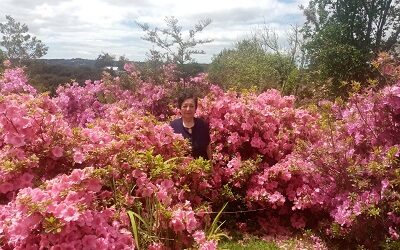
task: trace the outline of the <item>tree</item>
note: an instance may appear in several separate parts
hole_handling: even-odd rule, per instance
[[[141,38],[150,42],[157,46],[162,51],[158,51],[154,49],[150,50],[150,55],[157,55],[161,61],[169,63],[174,63],[178,65],[182,65],[189,62],[194,62],[193,55],[200,54],[205,54],[204,50],[195,49],[196,46],[203,44],[210,43],[212,39],[197,39],[196,35],[201,32],[211,23],[211,19],[204,19],[199,21],[193,28],[188,31],[188,36],[184,37],[182,33],[182,27],[178,23],[178,19],[172,16],[173,17],[166,17],[165,20],[167,28],[158,28],[158,27],[151,29],[148,24],[137,23],[139,26],[147,35]]]
[[[34,59],[39,58],[43,56],[47,53],[48,47],[43,44],[41,40],[37,39],[35,36],[31,36],[28,32],[29,30],[27,25],[19,23],[15,19],[10,16],[6,15],[7,23],[0,23],[0,31],[3,35],[0,44],[5,50],[5,54],[7,58],[14,62],[19,63],[24,60],[30,59]]]
[[[129,57],[128,59],[125,55],[121,55],[123,56],[120,56],[118,61],[116,63],[117,66],[119,70],[120,70],[124,69],[124,65],[129,62]]]
[[[6,61],[6,56],[4,52],[0,49],[0,64],[2,64],[5,59]]]
[[[156,50],[150,50],[147,54],[146,52],[147,59],[143,64],[141,68],[140,69],[141,75],[145,81],[151,81],[155,83],[160,84],[164,82],[163,71],[164,73],[163,65],[164,67],[164,57],[162,53]]]
[[[29,77],[29,83],[33,86],[40,92],[49,92],[52,96],[56,94],[57,87],[61,84],[73,82],[77,82],[83,84],[88,79],[101,79],[101,71],[98,70],[86,65],[74,66],[60,63],[60,64],[48,62],[40,60],[31,60],[26,63],[27,68],[26,71]]]
[[[271,52],[280,55],[284,55],[290,58],[290,61],[295,64],[300,68],[303,68],[304,62],[304,52],[302,49],[303,41],[301,35],[301,28],[297,25],[291,25],[291,29],[286,32],[287,42],[280,41],[277,33],[272,29],[265,24],[261,28],[257,29],[253,34],[253,39],[255,39],[266,52]]]
[[[95,67],[98,68],[102,68],[110,66],[110,67],[114,66],[115,62],[115,55],[112,55],[108,53],[102,52],[97,58],[95,61]]]
[[[0,49],[0,74],[4,69],[4,65],[3,63],[6,59],[4,52]]]
[[[303,33],[306,40],[305,48],[307,49],[309,68],[320,72],[322,79],[329,79],[332,84],[330,87],[332,92],[337,94],[343,92],[341,88],[342,84],[341,81],[357,80],[362,81],[369,77],[370,68],[368,63],[378,52],[392,49],[395,45],[399,38],[400,32],[400,0],[333,0],[329,1],[323,0],[312,0],[306,8],[302,7],[307,20],[303,29]]]
[[[213,58],[212,62],[209,67],[208,72],[210,81],[217,83],[226,89],[230,88],[243,89],[248,89],[254,87],[261,90],[272,88],[282,89],[291,71],[297,68],[288,55],[281,53],[274,53],[263,48],[261,41],[254,37],[251,39],[245,39],[236,43],[234,49],[225,49]]]
[[[275,31],[265,24],[261,27],[256,29],[252,34],[251,38],[242,40],[236,43],[234,49],[225,49],[213,58],[208,70],[210,80],[219,84],[226,88],[248,89],[254,87],[260,90],[271,88],[277,88],[287,94],[291,94],[295,84],[292,79],[289,87],[288,83],[289,77],[303,65],[304,52],[301,49],[302,40],[300,34],[300,29],[297,25],[293,25],[291,29],[287,32],[287,38],[286,42],[280,39]]]

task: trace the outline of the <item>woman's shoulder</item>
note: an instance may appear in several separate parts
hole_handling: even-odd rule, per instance
[[[182,122],[181,120],[183,120],[181,118],[177,118],[177,119],[171,121],[170,124],[172,126],[176,126],[183,123]]]
[[[209,124],[204,118],[200,117],[196,117],[195,120],[196,124],[199,124],[200,126],[204,126],[208,127],[209,125]]]

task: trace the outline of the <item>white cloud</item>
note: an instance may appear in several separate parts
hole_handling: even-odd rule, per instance
[[[80,57],[94,59],[103,51],[119,56],[124,55],[133,60],[144,60],[146,52],[153,45],[140,39],[144,34],[134,22],[148,23],[151,27],[164,26],[164,17],[169,16],[175,16],[185,28],[193,26],[197,21],[203,18],[210,18],[214,21],[199,37],[215,39],[212,43],[203,45],[200,49],[204,49],[207,54],[198,57],[199,62],[210,62],[213,55],[218,53],[221,49],[232,46],[234,42],[251,34],[254,29],[265,23],[276,30],[278,34],[284,34],[291,24],[301,24],[304,19],[298,6],[301,4],[306,5],[308,0],[212,0],[193,1],[183,0],[166,0],[162,1],[150,0],[13,0],[0,0],[0,8],[4,16],[0,16],[0,22],[5,21],[5,15],[12,15],[17,21],[28,24],[31,32],[49,46],[49,50],[45,58],[75,58]]]

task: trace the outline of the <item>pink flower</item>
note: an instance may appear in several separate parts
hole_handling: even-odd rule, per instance
[[[85,249],[90,249],[94,250],[98,249],[96,244],[97,240],[98,237],[95,235],[85,235],[82,240],[82,245],[83,245]]]
[[[147,186],[142,187],[142,196],[145,197],[151,197],[154,192],[156,188],[154,184],[151,183],[147,183]]]
[[[295,214],[291,216],[290,220],[293,227],[299,229],[304,228],[306,224],[305,220],[303,216],[300,216],[296,214]]]
[[[55,146],[55,147],[51,149],[51,152],[54,157],[59,158],[63,156],[63,152],[64,152],[63,148],[59,146]]]
[[[73,155],[74,162],[78,163],[82,163],[84,160],[84,156],[80,150],[76,150]]]
[[[233,132],[232,134],[228,136],[227,141],[229,143],[235,145],[239,142],[239,136],[237,132]]]
[[[88,176],[85,173],[85,171],[80,169],[77,169],[73,170],[69,177],[71,181],[75,182],[79,182],[78,183],[85,179]]]
[[[172,200],[168,195],[167,191],[164,189],[160,189],[156,194],[157,197],[159,201],[161,201],[164,205],[169,206]]]
[[[124,70],[129,73],[134,73],[136,70],[135,65],[131,63],[128,63],[124,64]]]
[[[149,247],[148,245],[148,250],[165,250],[166,248],[163,243],[157,242],[152,243]]]
[[[352,221],[351,216],[351,211],[349,208],[349,202],[346,201],[341,205],[337,207],[335,211],[332,212],[334,218],[336,222],[340,224],[342,226],[346,225],[350,225]]]
[[[194,212],[192,211],[188,211],[186,214],[186,228],[188,232],[191,232],[197,228],[199,224],[194,215]]]
[[[252,125],[247,122],[245,122],[241,124],[241,128],[245,131],[251,131],[252,127]]]
[[[27,172],[25,172],[20,178],[18,183],[20,186],[21,187],[27,187],[32,185],[32,181],[34,177],[35,176]]]
[[[26,143],[24,139],[24,136],[17,133],[8,133],[5,135],[4,142],[10,144],[16,147],[21,147],[25,145]]]
[[[273,194],[269,194],[268,197],[269,203],[270,201],[273,205],[277,205],[279,206],[283,205],[285,201],[285,197],[280,193],[277,191],[276,190]]]
[[[160,183],[159,187],[164,189],[167,190],[172,189],[170,188],[174,187],[174,182],[170,180],[164,180]]]
[[[87,187],[86,187],[88,191],[97,192],[99,192],[100,191],[102,187],[102,183],[99,180],[95,179],[88,179],[86,183]]]
[[[385,192],[389,186],[390,185],[390,181],[389,183],[388,179],[385,179],[381,181],[381,186],[382,184],[381,191],[381,197],[383,197]]]
[[[175,210],[174,209],[172,216],[172,218],[170,222],[170,225],[176,233],[184,230],[185,228],[189,233],[195,230],[199,225],[198,221],[196,220],[194,212],[191,209],[186,211],[179,208]]]
[[[63,203],[55,206],[50,210],[48,211],[52,211],[57,218],[63,219],[66,221],[75,221],[79,219],[79,215],[80,215],[77,209],[73,206]]]
[[[398,240],[400,237],[399,238],[399,233],[394,229],[391,227],[389,227],[389,233],[392,239],[394,240]]]
[[[181,218],[176,217],[171,220],[170,225],[175,232],[179,232],[184,230],[185,228],[184,224],[183,223]]]
[[[217,248],[217,242],[213,240],[208,240],[210,241],[207,241],[200,245],[200,246],[199,250],[216,250]]]
[[[199,244],[199,245],[204,242],[205,242],[206,239],[204,231],[198,230],[196,231],[195,231],[192,235],[197,244]]]
[[[240,155],[238,156],[236,156],[229,161],[227,165],[227,167],[233,171],[239,170],[241,166],[241,159]]]
[[[0,186],[0,193],[6,193],[12,190],[13,190],[13,185],[11,183],[7,182],[3,183],[1,183]]]
[[[32,126],[31,121],[31,120],[25,117],[15,117],[17,118],[13,119],[13,123],[16,127],[24,129],[28,128]]]
[[[263,141],[258,135],[257,133],[252,139],[251,142],[251,146],[255,148],[261,149],[261,148],[265,147],[265,143]]]

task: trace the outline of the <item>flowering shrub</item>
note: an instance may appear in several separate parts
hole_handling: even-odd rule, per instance
[[[378,91],[371,89],[353,93],[348,101],[323,102],[308,108],[294,107],[294,96],[283,96],[274,89],[258,94],[251,92],[225,92],[205,81],[203,75],[184,83],[166,74],[164,86],[142,81],[134,67],[127,65],[127,76],[134,85],[124,86],[121,78],[106,76],[100,81],[87,81],[82,87],[75,83],[59,87],[54,98],[38,93],[28,83],[21,69],[6,69],[0,80],[0,246],[4,249],[130,249],[138,248],[157,249],[181,249],[191,247],[202,249],[216,249],[218,237],[209,234],[208,228],[215,225],[212,221],[225,202],[229,202],[222,215],[226,228],[260,234],[289,234],[298,230],[312,229],[329,237],[353,244],[376,247],[385,239],[399,240],[400,220],[399,186],[400,82],[394,70],[389,71],[391,84]],[[167,122],[175,113],[172,102],[175,93],[182,85],[200,88],[203,93],[208,93],[199,103],[198,115],[210,122],[213,151],[212,168],[208,161],[188,157],[189,145],[181,136],[173,133]],[[378,60],[376,67],[384,68],[388,60]],[[389,69],[398,69],[395,64]]]
[[[1,232],[7,241],[3,248],[18,249],[90,249],[132,249],[133,244],[129,231],[125,229],[116,216],[118,212],[112,207],[101,208],[100,200],[102,183],[96,176],[94,168],[86,168],[82,170],[75,168],[70,175],[61,175],[44,183],[42,188],[26,188],[21,190],[13,202],[1,207]]]
[[[54,100],[57,106],[61,109],[62,113],[69,123],[75,126],[84,126],[105,115],[105,110],[111,107],[132,108],[138,113],[144,115],[149,114],[156,117],[159,120],[165,120],[176,113],[174,106],[176,97],[179,91],[183,87],[194,88],[203,95],[209,91],[210,85],[205,79],[206,77],[204,74],[194,77],[185,82],[181,79],[177,82],[173,81],[170,75],[174,72],[174,68],[166,67],[164,74],[166,74],[164,85],[158,85],[140,80],[140,74],[133,65],[128,64],[124,67],[126,68],[129,79],[122,79],[126,76],[113,78],[109,75],[105,74],[102,80],[94,81],[87,80],[83,87],[77,83],[67,84],[58,88]],[[125,87],[127,80],[130,85]]]
[[[391,70],[392,84],[378,92],[372,89],[359,94],[353,94],[347,103],[339,102],[335,103],[321,102],[317,107],[306,110],[294,108],[293,97],[281,97],[277,91],[272,90],[257,96],[251,93],[240,94],[233,92],[224,93],[216,87],[203,101],[201,112],[209,120],[212,130],[212,139],[215,146],[214,160],[215,164],[212,186],[220,188],[215,194],[215,203],[221,196],[248,210],[257,210],[253,213],[265,232],[270,234],[287,233],[288,226],[299,229],[309,227],[323,227],[330,236],[347,238],[351,241],[375,247],[386,236],[398,239],[398,193],[399,141],[399,81]],[[379,233],[368,231],[371,227],[375,228]],[[398,66],[384,66],[380,67],[394,69]],[[250,221],[247,215],[243,221]]]
[[[26,77],[22,68],[18,68],[14,69],[6,69],[0,81],[0,93],[2,94],[15,93],[23,93],[36,94],[36,90],[30,85],[28,84],[27,77]]]

